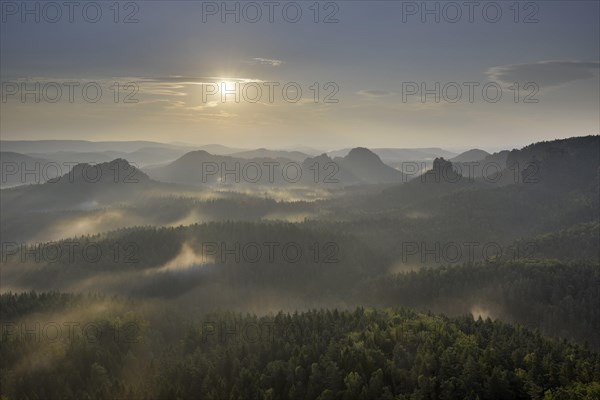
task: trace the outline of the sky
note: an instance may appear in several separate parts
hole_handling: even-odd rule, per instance
[[[300,146],[328,149],[356,146],[377,147],[512,148],[543,140],[600,133],[600,82],[600,10],[598,1],[446,2],[375,1],[219,2],[183,1],[87,2],[65,6],[66,2],[2,1],[0,76],[2,83],[0,130],[2,140],[50,139],[113,140],[148,140],[197,144],[219,143],[231,146],[285,148]]]

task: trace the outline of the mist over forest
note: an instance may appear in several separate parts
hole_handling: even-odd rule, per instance
[[[484,1],[164,1],[78,1],[0,0],[0,400],[600,400],[600,2],[583,0]]]
[[[295,161],[284,152],[262,150],[219,156],[200,149],[176,156],[168,146],[152,148],[155,153],[177,158],[160,167],[139,168],[124,158],[98,163],[77,163],[62,175],[1,190],[2,278],[2,394],[11,397],[186,398],[202,392],[209,398],[337,398],[403,398],[441,394],[455,398],[507,396],[591,396],[598,391],[600,332],[600,247],[599,200],[600,136],[588,136],[537,143],[496,153],[468,152],[449,158],[435,157],[426,171],[401,172],[368,148],[352,149],[342,156],[324,154]],[[3,146],[32,153],[2,152],[3,180],[14,183],[21,169],[31,172],[41,168],[40,160],[56,160],[54,151],[42,155],[33,143],[6,142]],[[328,164],[331,182],[309,176],[295,181],[274,168],[288,163],[311,173]],[[272,167],[272,179],[249,181],[242,170],[266,163]],[[557,368],[570,370],[569,375],[548,375]],[[478,176],[487,164],[502,167]]]

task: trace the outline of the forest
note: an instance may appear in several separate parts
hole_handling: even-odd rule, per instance
[[[593,136],[535,144],[505,153],[504,177],[495,182],[463,179],[453,163],[438,157],[424,176],[407,182],[327,187],[231,189],[198,187],[156,181],[143,174],[139,185],[105,182],[26,185],[1,191],[2,221],[0,324],[0,399],[300,399],[597,399],[600,395],[600,246],[599,197],[600,137]],[[132,167],[123,159],[101,166],[108,171]],[[514,164],[535,166],[515,175]],[[353,168],[349,157],[344,168]]]
[[[200,316],[159,307],[148,313],[141,304],[113,297],[33,293],[3,294],[0,299],[7,316],[30,316],[35,313],[68,313],[101,303],[106,307],[93,322],[99,329],[92,334],[73,333],[67,340],[66,334],[49,336],[30,327],[27,333],[3,323],[1,375],[4,396],[24,398],[102,399],[197,398],[199,392],[206,399],[432,399],[499,399],[514,398],[559,399],[571,398],[594,399],[600,395],[600,356],[583,347],[566,341],[545,338],[538,330],[470,316],[453,318],[401,309],[357,308],[353,311],[317,310],[261,316],[228,312],[215,312]],[[19,368],[9,369],[16,361]],[[120,328],[121,335],[111,334]]]

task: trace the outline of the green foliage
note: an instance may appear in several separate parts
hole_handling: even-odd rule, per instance
[[[600,388],[600,356],[566,342],[546,339],[536,332],[502,323],[468,317],[450,318],[400,309],[377,310],[360,308],[353,311],[322,310],[260,317],[221,312],[208,314],[193,322],[188,313],[156,310],[146,311],[140,324],[140,340],[134,343],[105,340],[92,343],[80,339],[53,343],[34,343],[22,338],[3,339],[1,349],[2,396],[28,399],[45,398],[110,399],[151,398],[208,399],[305,399],[428,399],[595,398]],[[2,305],[26,303],[29,307],[17,306],[26,311],[23,317],[36,310],[50,310],[67,312],[78,304],[90,305],[94,300],[74,297],[66,304],[63,295],[55,293],[43,295],[1,295]],[[124,309],[116,308],[107,319],[119,319]]]
[[[379,288],[380,298],[385,299],[381,305],[400,305],[422,309],[431,309],[448,314],[462,314],[466,313],[481,314],[511,322],[516,322],[531,328],[537,328],[547,335],[565,338],[587,344],[596,349],[600,349],[600,316],[598,309],[600,302],[600,267],[596,264],[564,263],[549,261],[531,260],[529,261],[503,262],[433,268],[426,268],[416,271],[396,275],[395,279],[374,284]],[[382,287],[389,288],[382,294]]]

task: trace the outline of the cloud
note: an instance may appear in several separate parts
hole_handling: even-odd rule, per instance
[[[527,64],[517,64],[493,67],[486,70],[486,75],[492,80],[499,83],[509,85],[515,82],[523,83],[530,82],[535,82],[540,88],[549,87],[553,87],[576,81],[591,79],[598,77],[598,73],[600,66],[600,61],[543,61]]]
[[[128,79],[138,82],[156,82],[165,84],[169,83],[185,85],[205,85],[223,82],[225,81],[230,82],[244,83],[257,82],[262,82],[262,80],[249,78],[223,77],[212,77],[208,76],[204,77],[168,76],[170,77],[155,77],[149,78],[145,77],[131,78]]]
[[[389,91],[381,90],[362,90],[357,92],[357,94],[365,97],[370,98],[391,97],[390,96],[394,95],[394,93]]]
[[[263,65],[268,65],[276,67],[282,65],[284,62],[281,60],[274,59],[260,58],[254,58],[252,59],[253,63]]]
[[[129,77],[127,82],[135,82],[139,92],[143,97],[137,104],[164,104],[166,109],[174,109],[191,111],[195,112],[200,111],[205,111],[217,107],[220,103],[217,101],[208,101],[198,105],[194,103],[193,94],[199,94],[195,88],[210,85],[212,89],[220,88],[222,84],[227,84],[229,89],[241,90],[232,88],[228,84],[239,84],[240,86],[250,83],[262,83],[260,79],[242,78],[216,77],[209,77],[169,76],[167,77]],[[221,118],[228,118],[236,116],[235,114],[220,112],[216,114],[206,114],[205,116],[209,115]],[[173,100],[173,97],[187,97],[190,101]],[[211,97],[217,95],[213,90]],[[116,79],[124,80],[121,77]]]
[[[216,101],[209,101],[205,103],[206,104],[196,106],[188,107],[186,108],[190,110],[195,110],[199,111],[204,110],[208,108],[212,108],[217,107],[219,103]]]

